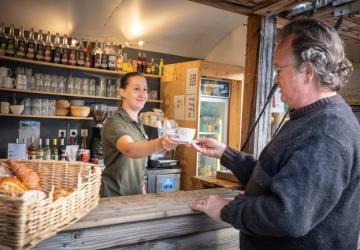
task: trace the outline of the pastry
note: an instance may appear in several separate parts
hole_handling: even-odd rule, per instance
[[[15,177],[5,177],[1,179],[0,180],[0,192],[7,195],[13,196],[17,196],[28,190],[28,187],[26,186],[19,180]]]
[[[16,161],[12,160],[8,160],[5,162],[8,166],[8,167],[13,174],[30,189],[42,190],[41,189],[40,182],[40,178],[37,172],[32,169],[24,164],[18,163]]]

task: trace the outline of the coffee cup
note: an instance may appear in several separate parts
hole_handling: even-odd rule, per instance
[[[10,110],[10,103],[8,102],[1,102],[0,105],[0,111],[1,113],[8,114]]]
[[[16,82],[15,78],[8,77],[4,77],[3,80],[3,86],[6,88],[14,88],[16,84]]]
[[[2,77],[6,77],[11,75],[12,73],[11,69],[6,67],[0,67],[0,76]]]
[[[179,127],[177,128],[176,129],[176,135],[177,139],[181,142],[186,143],[190,142],[194,138],[196,130],[197,129],[191,128]]]

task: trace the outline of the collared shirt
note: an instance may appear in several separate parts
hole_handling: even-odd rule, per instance
[[[115,115],[108,119],[104,125],[102,132],[101,140],[103,149],[104,161],[106,167],[102,173],[101,188],[100,193],[101,197],[141,194],[144,181],[144,172],[147,162],[147,157],[135,159],[129,157],[121,153],[116,147],[116,143],[121,136],[128,135],[135,141],[144,140],[148,139],[142,124],[134,121],[124,109],[120,107]]]

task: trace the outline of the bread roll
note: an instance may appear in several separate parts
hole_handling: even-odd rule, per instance
[[[35,171],[31,168],[23,164],[17,162],[13,160],[8,160],[5,162],[8,166],[8,167],[13,174],[17,177],[18,177],[20,181],[26,185],[29,189],[32,189],[41,190],[40,182],[40,178],[37,172]]]
[[[0,180],[0,192],[11,196],[17,196],[28,190],[27,186],[26,186],[22,183],[15,177],[5,177],[1,179]]]

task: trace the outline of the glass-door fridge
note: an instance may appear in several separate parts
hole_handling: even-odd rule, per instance
[[[203,77],[201,80],[200,105],[199,134],[199,138],[212,138],[227,144],[228,128],[228,115],[230,91],[230,81],[225,80],[211,79]],[[215,176],[217,171],[225,169],[220,165],[220,160],[198,153],[197,176]]]

